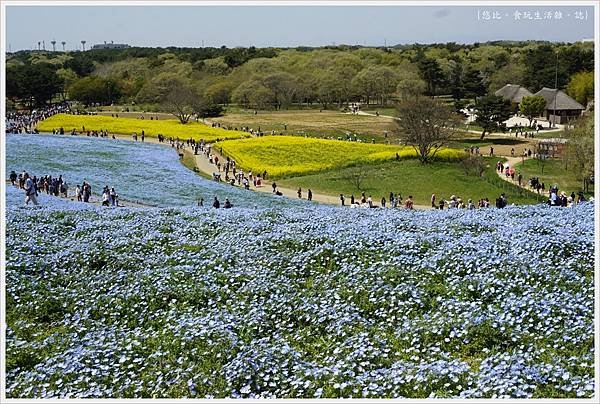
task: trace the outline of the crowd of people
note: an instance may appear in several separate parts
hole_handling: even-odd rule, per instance
[[[70,198],[79,202],[90,203],[92,195],[92,188],[89,182],[83,181],[81,185],[77,184],[73,190],[73,194],[69,195],[70,187],[60,174],[58,178],[51,175],[37,176],[31,176],[25,170],[21,173],[17,174],[13,169],[9,175],[9,179],[12,185],[24,190],[25,194],[25,205],[31,204],[38,205],[37,197],[41,193],[45,193],[50,196],[66,198]],[[105,185],[101,197],[102,206],[119,207],[118,196],[114,187],[110,188]]]
[[[37,124],[42,120],[59,113],[67,112],[69,108],[65,102],[60,104],[54,104],[41,108],[23,111],[11,111],[7,113],[5,130],[7,134],[26,134],[39,133],[36,128]]]

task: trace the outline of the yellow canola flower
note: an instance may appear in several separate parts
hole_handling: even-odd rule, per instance
[[[202,123],[192,122],[183,125],[177,120],[158,120],[127,118],[122,117],[114,118],[109,116],[57,114],[40,122],[37,127],[40,132],[50,132],[54,129],[64,128],[66,134],[70,133],[73,128],[80,132],[84,126],[86,130],[105,130],[111,133],[129,135],[135,133],[140,134],[143,129],[146,136],[155,137],[159,134],[170,137],[186,140],[191,138],[197,140],[203,139],[208,142],[212,142],[225,139],[237,139],[249,136],[244,132],[212,127]]]
[[[265,136],[254,138],[221,141],[215,144],[216,151],[222,149],[224,155],[229,157],[236,161],[237,167],[246,170],[250,170],[257,174],[267,171],[270,178],[280,178],[308,174],[330,169],[345,167],[367,163],[377,163],[396,159],[396,152],[400,159],[414,158],[418,155],[411,146],[400,146],[377,144],[368,144],[355,142],[288,136]],[[436,159],[448,161],[460,159],[466,154],[462,151],[453,149],[441,149],[436,155]]]

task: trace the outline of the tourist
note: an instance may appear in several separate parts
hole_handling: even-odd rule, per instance
[[[302,196],[302,192],[300,186],[297,191],[298,198],[300,198],[301,200]]]
[[[367,205],[369,208],[373,208],[374,207],[371,195],[370,194],[367,200]]]
[[[105,186],[103,190],[102,197],[102,206],[106,206],[107,207],[109,206],[110,196],[110,192],[108,186]]]
[[[9,176],[11,183],[14,187],[16,184],[17,177],[18,177],[15,171],[13,170],[12,170]]]
[[[29,205],[28,204],[30,200],[34,205],[38,205],[37,198],[37,189],[36,191],[35,185],[32,179],[30,178],[28,173],[25,173],[23,177],[24,177],[25,183],[24,187],[25,191],[25,205]]]
[[[212,207],[217,209],[220,208],[220,203],[217,198],[215,195]]]
[[[312,201],[312,191],[309,187],[308,192],[308,197],[307,195],[308,201]]]
[[[350,204],[353,205],[355,204],[355,198],[353,194],[351,195]]]
[[[112,187],[110,191],[110,203],[112,207],[118,206],[117,203],[117,195],[114,187]]]
[[[494,154],[494,148],[492,147],[490,147],[490,156],[493,156]]]
[[[473,204],[472,199],[468,199],[467,209],[470,210],[471,210],[475,209],[475,205]]]
[[[413,202],[412,197],[410,194],[409,196],[405,202],[405,208],[411,210],[413,209]]]
[[[82,200],[82,192],[81,188],[79,184],[77,184],[75,191],[75,195],[78,202],[81,202]]]
[[[273,182],[272,185],[272,192],[275,193],[276,193],[276,190],[277,186],[275,182]]]
[[[381,201],[381,205],[384,209],[385,208],[386,202],[386,201],[385,197],[382,197]]]
[[[224,206],[225,209],[229,209],[232,208],[232,205],[228,199],[229,198],[226,198]]]
[[[436,197],[435,193],[432,193],[431,198],[431,207],[435,209],[436,207]]]
[[[202,197],[198,199],[197,206],[202,207],[203,205],[204,200]]]
[[[343,194],[340,194],[340,196],[341,206],[345,206],[345,198]]]

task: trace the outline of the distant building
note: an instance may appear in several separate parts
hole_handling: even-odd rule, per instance
[[[551,138],[538,141],[538,153],[543,156],[550,157],[554,158],[563,155],[568,141],[564,138]]]
[[[529,97],[533,95],[528,89],[519,85],[508,84],[503,87],[495,92],[495,96],[500,96],[514,104],[520,104],[520,103],[524,97]]]
[[[585,108],[579,103],[560,90],[545,87],[535,94],[535,96],[542,96],[546,102],[546,107],[545,111],[546,119],[550,122],[561,124],[565,123],[580,116]]]
[[[104,44],[97,44],[93,45],[92,49],[94,50],[101,49],[122,49],[129,48],[129,44],[115,44],[112,40],[109,44],[105,41],[104,40]]]

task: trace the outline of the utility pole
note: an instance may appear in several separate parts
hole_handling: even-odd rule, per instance
[[[557,82],[559,54],[557,50],[556,54],[555,75],[555,89],[554,104],[554,108],[553,112],[554,116],[553,121],[553,126],[556,126],[556,113],[557,99],[558,91]]]

